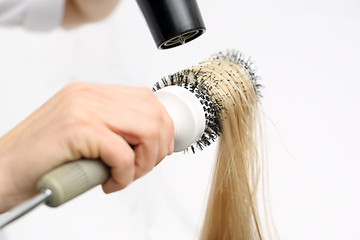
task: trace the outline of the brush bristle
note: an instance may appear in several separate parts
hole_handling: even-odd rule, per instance
[[[233,49],[229,50],[224,51],[226,52],[221,51],[211,56],[213,58],[218,59],[222,59],[226,61],[230,62],[236,65],[241,69],[245,69],[244,70],[248,75],[250,77],[250,81],[252,82],[255,93],[258,98],[261,98],[262,96],[261,92],[262,86],[260,83],[261,78],[256,74],[256,70],[253,66],[253,62],[251,58],[246,58],[243,53],[237,50]]]
[[[196,149],[200,149],[200,150],[214,142],[221,133],[222,125],[221,127],[222,118],[221,120],[222,113],[227,111],[222,104],[221,98],[210,93],[211,88],[216,86],[216,81],[221,81],[224,79],[217,79],[214,81],[214,85],[209,84],[207,80],[213,77],[202,70],[200,62],[200,67],[192,67],[188,69],[180,71],[167,77],[163,77],[160,81],[154,84],[153,90],[154,92],[162,88],[173,85],[180,86],[195,94],[195,95],[199,100],[203,107],[204,113],[205,111],[206,125],[205,130],[201,138],[191,145],[187,150],[191,150],[194,154]],[[219,52],[210,57],[206,62],[208,64],[212,64],[220,65],[222,61],[226,61],[235,65],[249,77],[253,85],[254,90],[257,96],[261,97],[260,90],[261,85],[258,82],[259,78],[252,67],[252,63],[249,58],[246,61],[242,53],[236,50],[228,50],[225,52]]]

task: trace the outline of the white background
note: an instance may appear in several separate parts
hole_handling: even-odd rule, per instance
[[[17,29],[0,29],[0,135],[4,134],[38,107],[68,82],[75,79],[93,82],[149,86],[164,76],[197,63],[215,52],[229,48],[236,48],[253,59],[264,86],[262,104],[266,115],[270,191],[274,220],[281,239],[360,239],[359,224],[360,206],[359,181],[360,159],[359,155],[360,51],[360,2],[356,0],[250,1],[240,0],[198,0],[208,31],[198,39],[186,45],[174,49],[162,51],[157,50],[135,1],[123,0],[113,14],[105,21],[69,31],[58,30],[48,34],[36,34]],[[3,233],[11,240],[27,239],[194,239],[200,223],[210,171],[214,159],[216,144],[194,155],[177,154],[166,159],[154,171],[125,190],[111,195],[105,195],[97,188],[57,209],[42,206],[6,228]]]

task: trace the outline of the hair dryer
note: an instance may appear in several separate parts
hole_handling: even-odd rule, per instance
[[[186,43],[196,38],[204,33],[206,29],[196,0],[136,0],[146,20],[155,42],[159,49],[166,49],[178,46]]]

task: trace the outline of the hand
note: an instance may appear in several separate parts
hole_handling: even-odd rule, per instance
[[[0,139],[0,213],[35,194],[35,185],[42,175],[65,162],[82,158],[95,159],[99,158],[111,168],[111,178],[103,186],[104,192],[109,193],[122,189],[136,179],[147,173],[167,155],[173,152],[173,123],[165,109],[149,89],[111,85],[72,83],[63,89],[16,127]]]
[[[96,0],[67,0],[66,3],[64,18],[62,23],[63,27],[74,27],[86,23],[94,22],[99,21],[103,19],[110,14],[113,9],[115,8],[119,1],[120,0],[100,0],[102,1]]]

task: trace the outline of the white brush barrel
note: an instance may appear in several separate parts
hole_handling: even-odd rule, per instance
[[[205,117],[205,113],[199,99],[195,95],[195,94],[184,88],[179,86],[167,86],[155,92],[155,95],[159,101],[163,104],[173,121],[174,123],[174,143],[175,141],[174,151],[177,152],[184,150],[188,147],[195,142],[200,139],[204,132],[205,128],[206,121]]]

